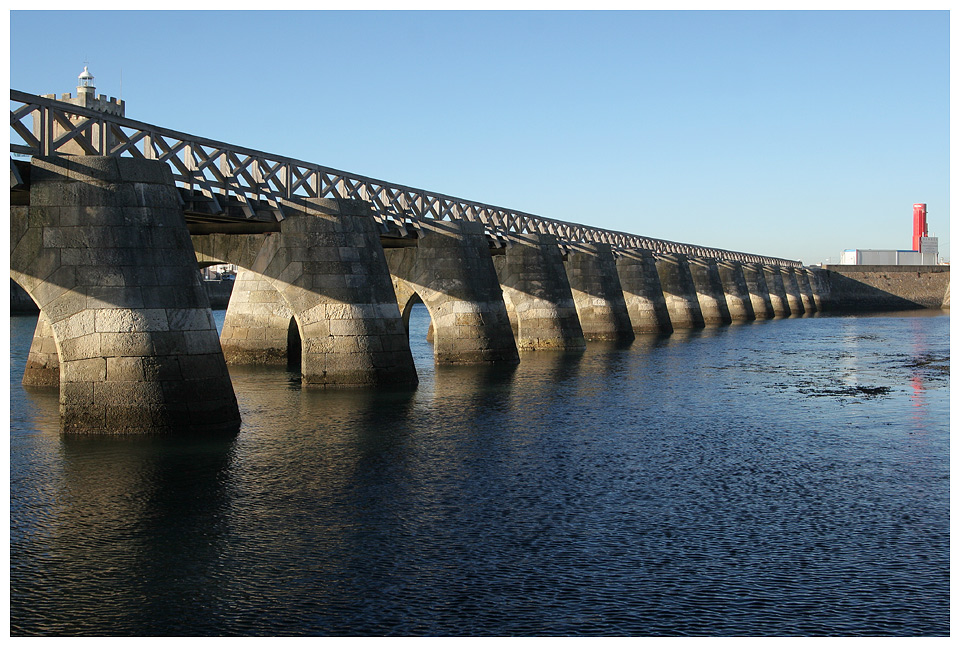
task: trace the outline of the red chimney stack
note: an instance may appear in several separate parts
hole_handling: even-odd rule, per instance
[[[927,237],[926,208],[926,203],[917,203],[913,205],[913,243],[912,250],[920,252],[920,238]]]

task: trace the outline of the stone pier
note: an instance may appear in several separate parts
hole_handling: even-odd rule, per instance
[[[705,324],[688,262],[687,257],[680,254],[654,254],[655,262],[671,324],[674,329],[704,328]]]
[[[240,423],[238,408],[169,168],[160,162],[138,158],[72,157],[33,157],[31,164],[29,205],[11,208],[11,276],[39,306],[42,319],[48,324],[58,351],[61,428],[66,433],[149,434],[236,432]]]
[[[689,265],[705,325],[719,325],[730,324],[732,320],[727,304],[716,261],[712,259],[700,258],[690,258]]]
[[[584,337],[589,341],[632,341],[635,337],[624,299],[615,261],[609,245],[601,243],[579,243],[570,246],[565,266]]]
[[[754,263],[744,263],[742,267],[744,277],[750,297],[751,303],[756,319],[760,320],[765,319],[771,319],[775,317],[770,295],[764,274],[762,265]]]
[[[199,261],[233,263],[250,271],[241,275],[242,284],[235,287],[224,326],[224,341],[231,362],[278,363],[289,360],[290,337],[300,337],[301,379],[305,386],[341,387],[408,386],[417,384],[417,375],[369,203],[337,199],[298,199],[285,204],[287,213],[277,233],[236,235],[216,234],[194,236],[194,245]]]
[[[823,311],[822,297],[820,289],[820,284],[816,276],[812,270],[808,268],[802,268],[802,272],[803,278],[810,292],[813,302],[815,311],[819,312]]]
[[[767,265],[762,265],[764,276],[768,288],[775,319],[777,317],[786,317],[790,316],[791,312],[787,299],[783,278],[779,266]]]
[[[635,333],[671,333],[673,330],[653,253],[647,250],[637,249],[624,249],[616,260],[616,265],[627,310]]]
[[[28,356],[22,382],[25,386],[44,387],[59,387],[59,358],[53,331],[45,314],[40,313]]]
[[[796,315],[801,315],[805,312],[796,277],[793,271],[793,268],[780,266],[780,271],[787,299],[787,304],[791,314]]]
[[[806,313],[811,314],[816,312],[817,308],[807,273],[806,268],[793,268],[801,299],[802,304]]]
[[[548,234],[519,234],[511,233],[506,235],[510,243],[503,254],[492,257],[503,293],[503,298],[518,349],[522,351],[545,350],[585,350],[585,341],[556,237]]]
[[[385,251],[397,301],[405,315],[418,297],[429,311],[432,320],[435,362],[439,364],[471,364],[493,362],[517,363],[519,355],[482,223],[463,221],[422,221],[420,231],[422,236],[416,247],[389,249]]]
[[[732,321],[750,321],[756,318],[741,262],[732,261],[718,261],[717,266],[728,310]]]

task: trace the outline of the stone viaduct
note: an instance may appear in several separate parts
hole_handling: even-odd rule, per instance
[[[69,433],[234,433],[240,425],[238,408],[227,368],[230,364],[283,364],[298,360],[303,386],[409,388],[418,382],[406,332],[411,305],[421,301],[430,313],[436,363],[518,362],[529,351],[580,351],[591,341],[629,342],[636,335],[814,313],[819,309],[816,281],[798,262],[683,244],[565,223],[401,186],[143,124],[105,111],[11,90],[12,145],[11,174],[11,275],[41,309],[23,380],[26,385],[59,387],[62,430]],[[228,262],[241,268],[218,336],[198,268]]]

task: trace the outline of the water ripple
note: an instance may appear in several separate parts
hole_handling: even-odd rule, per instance
[[[230,369],[245,422],[237,438],[227,441],[61,438],[57,432],[57,398],[21,389],[16,368],[11,371],[11,631],[12,635],[383,636],[902,636],[949,634],[949,318],[795,319],[641,340],[629,347],[591,346],[583,355],[539,354],[508,370],[432,367],[424,320],[411,324],[421,383],[416,392],[388,393],[307,390],[287,371]],[[25,356],[32,324],[12,322],[14,365]]]

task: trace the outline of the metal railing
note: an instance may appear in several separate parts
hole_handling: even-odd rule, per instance
[[[378,223],[387,229],[414,230],[425,220],[462,220],[482,222],[491,234],[500,238],[509,233],[531,233],[552,234],[565,243],[606,243],[617,249],[643,249],[658,253],[673,253],[735,261],[799,267],[800,262],[669,241],[549,219],[522,212],[391,183],[298,160],[199,137],[11,89],[11,153],[26,155],[49,156],[70,152],[89,155],[122,156],[158,160],[167,164],[180,187],[201,192],[209,199],[215,212],[222,209],[221,201],[230,196],[239,201],[247,218],[253,218],[262,204],[280,221],[285,206],[301,198],[339,198],[364,200],[372,204]]]

